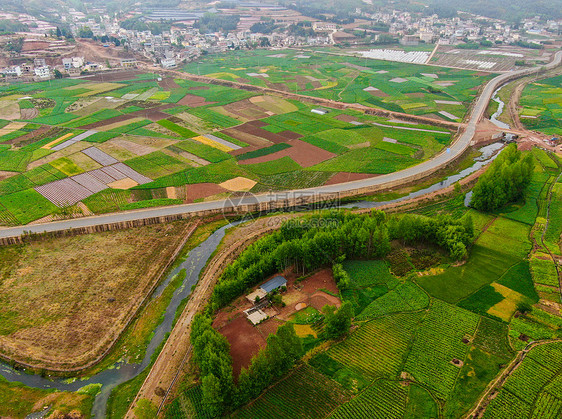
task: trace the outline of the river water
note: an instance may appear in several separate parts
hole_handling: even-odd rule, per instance
[[[504,147],[504,143],[494,143],[483,147],[479,150],[482,154],[478,157],[474,159],[474,164],[468,168],[461,171],[457,174],[448,177],[442,181],[420,190],[411,193],[403,197],[392,200],[382,202],[364,201],[355,202],[341,206],[344,208],[374,208],[388,204],[398,203],[404,201],[437,191],[453,185],[460,180],[477,171],[495,159],[499,153],[497,152]]]
[[[142,361],[138,363],[120,362],[111,367],[87,379],[73,381],[39,376],[30,374],[17,370],[6,364],[0,362],[0,375],[10,382],[20,382],[30,387],[44,389],[55,389],[65,391],[75,391],[89,384],[102,384],[101,392],[97,395],[93,406],[92,415],[96,418],[104,418],[106,414],[107,402],[113,388],[139,375],[150,363],[151,358],[166,336],[171,331],[176,312],[182,301],[190,295],[192,286],[197,283],[201,271],[206,263],[220,243],[228,229],[242,221],[237,221],[218,229],[197,247],[190,251],[186,259],[170,272],[164,280],[152,294],[151,300],[159,297],[172,280],[183,269],[187,270],[185,279],[180,287],[176,290],[166,310],[163,321],[155,330]],[[482,155],[475,160],[472,166],[427,188],[413,192],[406,196],[393,200],[382,202],[361,201],[340,206],[344,208],[374,208],[382,205],[399,202],[416,197],[448,187],[481,168],[493,160],[504,145],[500,143],[495,143],[479,149]],[[41,417],[36,414],[28,417]]]
[[[492,97],[492,100],[499,104],[497,111],[490,117],[491,121],[498,127],[502,129],[510,129],[509,125],[503,122],[498,120],[499,116],[503,113],[505,106],[505,104],[498,95],[499,91],[502,88],[498,88],[494,93]]]
[[[234,222],[219,229],[212,234],[200,245],[189,252],[188,257],[172,270],[152,294],[151,300],[159,297],[175,276],[185,269],[186,273],[185,279],[180,287],[176,289],[165,313],[163,322],[155,329],[143,360],[139,363],[120,362],[109,368],[85,380],[72,381],[59,379],[51,379],[37,375],[33,375],[18,371],[4,363],[0,363],[0,375],[9,381],[15,381],[20,382],[30,387],[44,389],[53,389],[69,391],[75,391],[88,384],[102,384],[101,392],[97,396],[94,403],[92,414],[95,418],[104,418],[106,414],[107,401],[113,388],[139,375],[150,363],[151,358],[168,333],[171,331],[176,312],[182,301],[190,295],[192,286],[197,283],[200,273],[209,258],[222,240],[227,230],[240,222]]]

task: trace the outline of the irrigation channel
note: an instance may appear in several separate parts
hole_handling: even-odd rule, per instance
[[[156,328],[141,363],[131,363],[123,361],[87,379],[82,380],[52,379],[38,375],[27,374],[12,367],[5,363],[0,363],[0,375],[10,382],[20,382],[29,387],[44,389],[55,389],[63,391],[75,391],[89,384],[102,384],[101,392],[97,395],[93,406],[92,415],[96,418],[104,418],[106,414],[107,402],[113,388],[137,376],[149,366],[152,357],[167,335],[171,331],[176,312],[182,301],[190,295],[192,286],[197,283],[202,270],[213,253],[225,235],[226,231],[242,221],[237,221],[222,227],[209,236],[204,242],[189,252],[188,256],[174,269],[167,276],[153,293],[150,300],[158,298],[169,284],[175,275],[179,274],[182,269],[186,269],[186,276],[181,286],[176,289],[166,311],[162,323]],[[498,155],[498,151],[503,147],[503,143],[493,143],[480,149],[481,156],[475,158],[472,166],[427,188],[413,192],[406,196],[394,200],[383,202],[377,202],[363,201],[342,205],[342,208],[372,208],[413,198],[445,188],[476,171],[492,161]],[[43,411],[27,416],[30,418],[40,417],[47,412]]]

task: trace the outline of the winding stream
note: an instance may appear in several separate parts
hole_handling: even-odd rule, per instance
[[[500,117],[504,110],[505,106],[505,104],[498,95],[498,94],[501,89],[501,87],[494,92],[494,93],[492,97],[492,100],[499,104],[497,111],[490,117],[491,122],[492,122],[498,127],[502,129],[510,129],[510,125],[498,120],[499,116]]]
[[[18,371],[4,363],[0,363],[0,375],[9,381],[15,381],[20,382],[30,387],[44,389],[55,389],[65,391],[75,391],[89,384],[102,384],[101,392],[97,395],[93,406],[92,415],[96,418],[104,418],[106,414],[107,402],[113,388],[137,376],[150,364],[151,358],[168,333],[171,331],[176,312],[182,301],[190,295],[192,286],[197,283],[202,269],[225,235],[226,230],[240,222],[234,222],[217,230],[197,247],[190,251],[186,259],[173,269],[152,294],[151,301],[159,297],[172,280],[182,269],[186,269],[186,276],[181,286],[176,289],[164,315],[164,319],[154,332],[143,359],[140,363],[131,363],[123,361],[87,379],[70,382],[62,379],[51,379],[37,375],[33,375]]]
[[[176,312],[182,301],[190,295],[192,286],[197,283],[201,271],[225,235],[226,230],[241,222],[237,221],[222,227],[209,236],[206,240],[197,247],[190,251],[186,259],[173,269],[152,294],[151,301],[159,297],[172,280],[182,269],[186,269],[186,276],[181,286],[176,289],[164,315],[164,320],[155,330],[142,361],[138,363],[130,363],[126,361],[122,361],[107,369],[87,379],[71,381],[60,379],[52,379],[19,371],[4,363],[0,363],[0,375],[10,382],[17,381],[34,388],[47,389],[55,389],[63,391],[75,391],[89,384],[102,384],[101,392],[97,395],[93,406],[92,415],[96,418],[104,418],[106,414],[107,402],[113,388],[139,375],[150,363],[151,358],[166,336],[171,331]],[[474,160],[474,165],[427,188],[413,192],[406,196],[385,202],[377,202],[361,201],[343,205],[342,208],[372,208],[413,198],[448,187],[481,168],[493,160],[504,145],[499,142],[480,148],[482,155]],[[41,417],[35,414],[28,417]]]

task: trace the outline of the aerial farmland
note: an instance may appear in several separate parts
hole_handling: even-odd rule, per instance
[[[0,224],[12,225],[155,206],[195,202],[220,198],[245,191],[259,193],[356,180],[396,171],[430,158],[449,144],[452,132],[448,128],[403,120],[369,116],[360,111],[324,108],[302,101],[166,76],[136,72],[121,72],[77,79],[68,79],[1,87],[0,110]],[[365,72],[346,64],[335,64],[339,69],[323,67],[322,71],[341,72],[342,78],[336,83],[312,68],[311,76],[299,76],[294,88],[304,95],[315,95],[353,103],[358,102],[399,112],[434,117],[436,121],[460,121],[479,84],[489,77],[456,70],[433,70],[431,75],[421,67],[405,66],[397,73],[396,64],[372,61],[373,68]],[[225,77],[266,86],[292,88],[290,79],[308,62],[296,54],[289,60],[269,56],[260,51],[257,57],[249,55],[245,64],[240,56],[233,55],[227,69],[222,58],[214,58],[196,70],[193,63],[187,70],[201,72],[214,71],[212,77]],[[234,62],[238,66],[248,66],[249,70],[233,70]],[[22,202],[34,203],[24,209]]]

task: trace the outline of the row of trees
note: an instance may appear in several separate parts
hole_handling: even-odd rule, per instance
[[[248,369],[242,369],[238,378],[238,386],[236,395],[235,406],[241,406],[257,396],[265,389],[291,369],[297,360],[301,357],[303,350],[301,341],[296,334],[292,323],[286,323],[280,326],[275,334],[271,334],[267,339],[267,345],[254,356]]]
[[[406,215],[387,219],[382,211],[374,210],[370,215],[362,215],[339,211],[329,212],[305,217],[285,223],[279,231],[261,239],[252,245],[232,264],[227,267],[221,276],[211,298],[211,307],[213,311],[222,307],[266,277],[291,267],[298,273],[305,274],[323,266],[331,265],[348,257],[365,259],[382,258],[390,252],[390,240],[401,239],[406,243],[423,242],[433,243],[446,249],[452,257],[458,260],[465,257],[473,236],[472,219],[468,216],[459,219],[443,216],[433,218],[416,215]],[[345,280],[342,285],[345,289]]]
[[[390,249],[388,235],[384,224],[385,214],[377,210],[370,216],[362,216],[340,211],[314,215],[285,223],[280,230],[261,239],[252,245],[232,264],[226,268],[214,290],[211,301],[212,310],[219,309],[267,276],[291,267],[297,272],[306,273],[323,266],[330,265],[338,258],[345,255],[354,258],[377,258],[384,257]]]
[[[216,417],[228,410],[233,410],[257,396],[266,388],[292,368],[294,364],[302,354],[302,345],[291,323],[287,323],[279,327],[276,334],[272,334],[268,337],[266,347],[262,349],[254,356],[248,369],[242,369],[238,379],[238,385],[234,385],[232,361],[229,352],[230,347],[227,339],[212,327],[212,320],[208,315],[198,314],[193,319],[190,338],[193,349],[193,357],[200,370],[202,394],[202,403],[207,413],[212,417]]]
[[[530,153],[523,157],[522,153],[517,150],[516,144],[511,144],[497,157],[486,172],[480,177],[478,183],[474,186],[471,202],[471,206],[479,210],[488,211],[494,211],[504,206],[510,202],[514,202],[522,198],[526,189],[530,183],[532,176],[534,165],[533,157]]]
[[[213,416],[218,416],[224,411],[225,407],[232,402],[233,398],[234,386],[232,364],[232,360],[229,352],[230,346],[226,338],[212,327],[212,318],[203,314],[197,314],[194,318],[192,322],[190,338],[193,350],[193,357],[200,369],[202,385],[203,403],[209,414]]]

